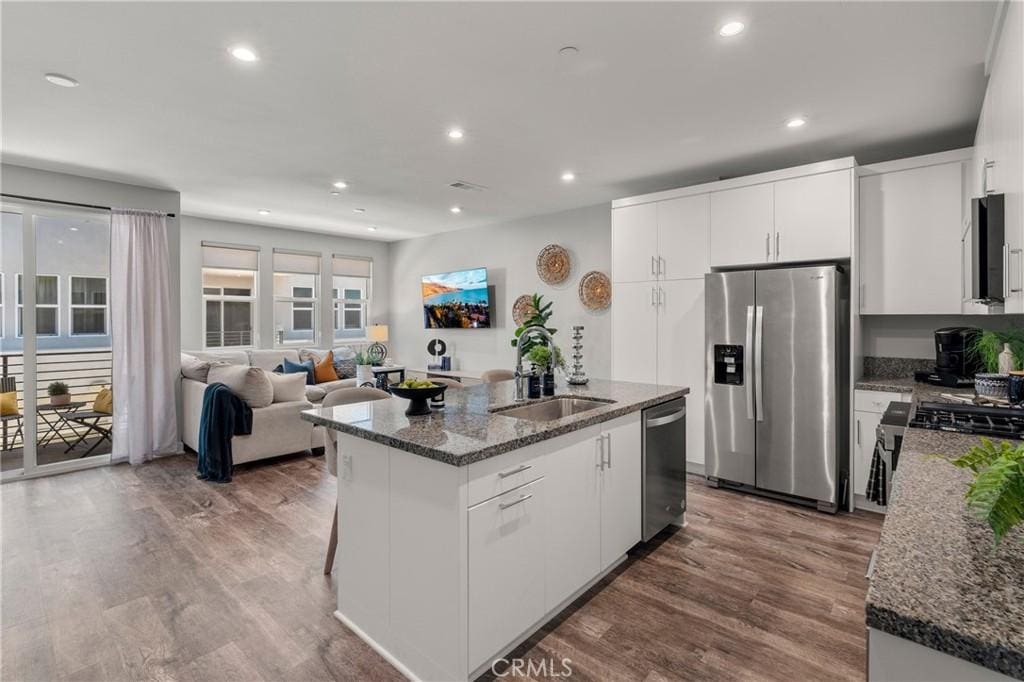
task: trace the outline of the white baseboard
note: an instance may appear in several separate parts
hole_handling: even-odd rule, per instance
[[[691,461],[688,460],[686,463],[686,473],[701,476],[705,476],[705,464]]]

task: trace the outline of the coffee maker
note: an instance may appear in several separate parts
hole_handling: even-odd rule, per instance
[[[947,327],[935,331],[936,363],[933,371],[921,371],[915,373],[915,381],[954,388],[974,386],[974,375],[981,370],[981,365],[970,350],[981,333],[980,329],[969,327]]]

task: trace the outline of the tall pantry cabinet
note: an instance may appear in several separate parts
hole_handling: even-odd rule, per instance
[[[612,378],[616,380],[690,387],[687,399],[687,461],[699,464],[704,463],[704,275],[708,270],[709,194],[696,195],[627,205],[612,209],[612,257],[611,276],[613,284],[612,331]]]

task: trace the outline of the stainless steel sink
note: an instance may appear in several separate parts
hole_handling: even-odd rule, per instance
[[[575,415],[614,403],[611,401],[602,401],[590,399],[565,396],[560,396],[546,401],[528,404],[522,406],[495,410],[497,414],[534,421],[551,421]]]

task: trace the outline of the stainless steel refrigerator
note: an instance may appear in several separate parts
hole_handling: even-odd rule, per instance
[[[706,475],[711,483],[795,499],[834,513],[845,503],[849,472],[849,283],[844,266],[830,265],[713,273],[705,275],[706,293]]]

